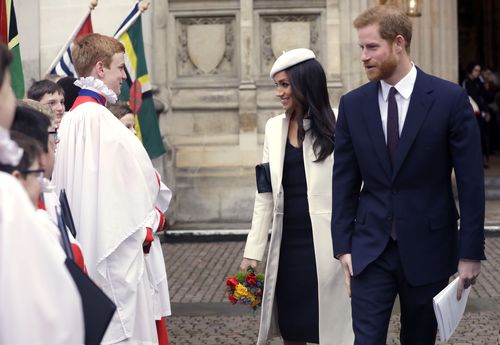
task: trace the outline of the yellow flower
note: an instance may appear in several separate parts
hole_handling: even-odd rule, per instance
[[[235,289],[233,296],[238,299],[247,297],[248,295],[248,291],[246,287],[241,284],[238,284]]]

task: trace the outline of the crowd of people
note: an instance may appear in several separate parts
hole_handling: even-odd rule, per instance
[[[381,5],[364,10],[354,21],[368,83],[341,96],[337,120],[330,105],[325,72],[313,51],[301,47],[279,55],[269,72],[284,112],[266,123],[261,174],[255,200],[253,217],[240,268],[257,270],[268,243],[268,230],[272,223],[257,345],[265,345],[270,337],[281,336],[285,345],[323,344],[385,344],[390,315],[397,295],[401,306],[401,342],[405,344],[435,344],[437,325],[431,298],[448,284],[449,277],[458,271],[459,280],[457,298],[477,280],[484,255],[484,168],[488,163],[487,124],[496,111],[486,93],[491,87],[479,78],[478,65],[473,65],[462,87],[425,73],[410,60],[412,25],[407,15],[397,8]],[[163,228],[172,193],[162,182],[134,130],[135,115],[126,104],[116,102],[125,77],[124,46],[113,38],[95,33],[77,39],[71,52],[78,77],[35,81],[27,93],[28,99],[16,102],[10,86],[9,64],[12,58],[6,45],[0,45],[0,301],[0,344],[169,344],[165,317],[171,314],[166,269],[158,234]],[[96,303],[69,266],[70,258],[109,300],[109,318],[100,322],[105,331],[98,335],[89,316]],[[452,168],[455,173],[460,205],[457,211],[452,189]]]
[[[462,83],[468,94],[475,113],[481,138],[481,145],[483,157],[484,168],[490,168],[490,155],[500,149],[500,73],[494,73],[491,69],[487,68],[483,70],[481,64],[474,62],[470,62],[465,69],[466,75]]]
[[[165,227],[165,215],[172,193],[163,183],[133,129],[134,114],[126,104],[116,104],[122,82],[126,79],[124,68],[124,47],[117,39],[92,33],[75,43],[73,51],[74,64],[80,78],[62,78],[56,82],[46,79],[34,82],[27,92],[27,100],[15,101],[10,85],[9,65],[12,58],[6,46],[0,45],[1,84],[0,196],[1,216],[0,303],[2,307],[0,318],[0,344],[169,344],[165,317],[171,314],[166,270],[158,233]],[[95,289],[67,266],[69,257],[111,302],[109,318],[96,325],[95,310],[100,308]],[[62,222],[65,204],[66,199],[71,211],[64,214],[66,223]],[[69,243],[69,252],[65,251],[65,238]]]

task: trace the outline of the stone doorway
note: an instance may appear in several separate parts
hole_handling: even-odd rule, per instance
[[[489,83],[489,87],[491,95],[489,105],[491,112],[491,119],[487,126],[487,134],[489,147],[490,159],[489,168],[485,170],[486,175],[500,177],[500,51],[498,48],[500,45],[500,28],[497,24],[500,20],[500,2],[493,0],[470,1],[468,0],[457,0],[458,24],[459,81],[462,82],[466,75],[466,66],[472,62],[480,64],[483,70],[488,69],[492,72],[495,83]]]

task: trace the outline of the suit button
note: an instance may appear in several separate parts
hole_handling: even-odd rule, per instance
[[[389,221],[392,221],[393,217],[391,216],[387,216],[387,218],[385,218]]]
[[[392,189],[392,194],[395,194],[393,195],[398,194],[399,190],[397,189]]]

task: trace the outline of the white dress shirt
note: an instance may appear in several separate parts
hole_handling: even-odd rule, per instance
[[[381,117],[384,136],[387,144],[387,122],[388,100],[389,89],[394,86],[396,88],[397,92],[395,96],[398,109],[398,116],[399,134],[401,135],[409,105],[413,89],[415,84],[417,73],[416,66],[412,63],[412,67],[406,76],[399,81],[396,85],[391,85],[382,80],[380,81],[380,85],[378,97],[378,100]]]

